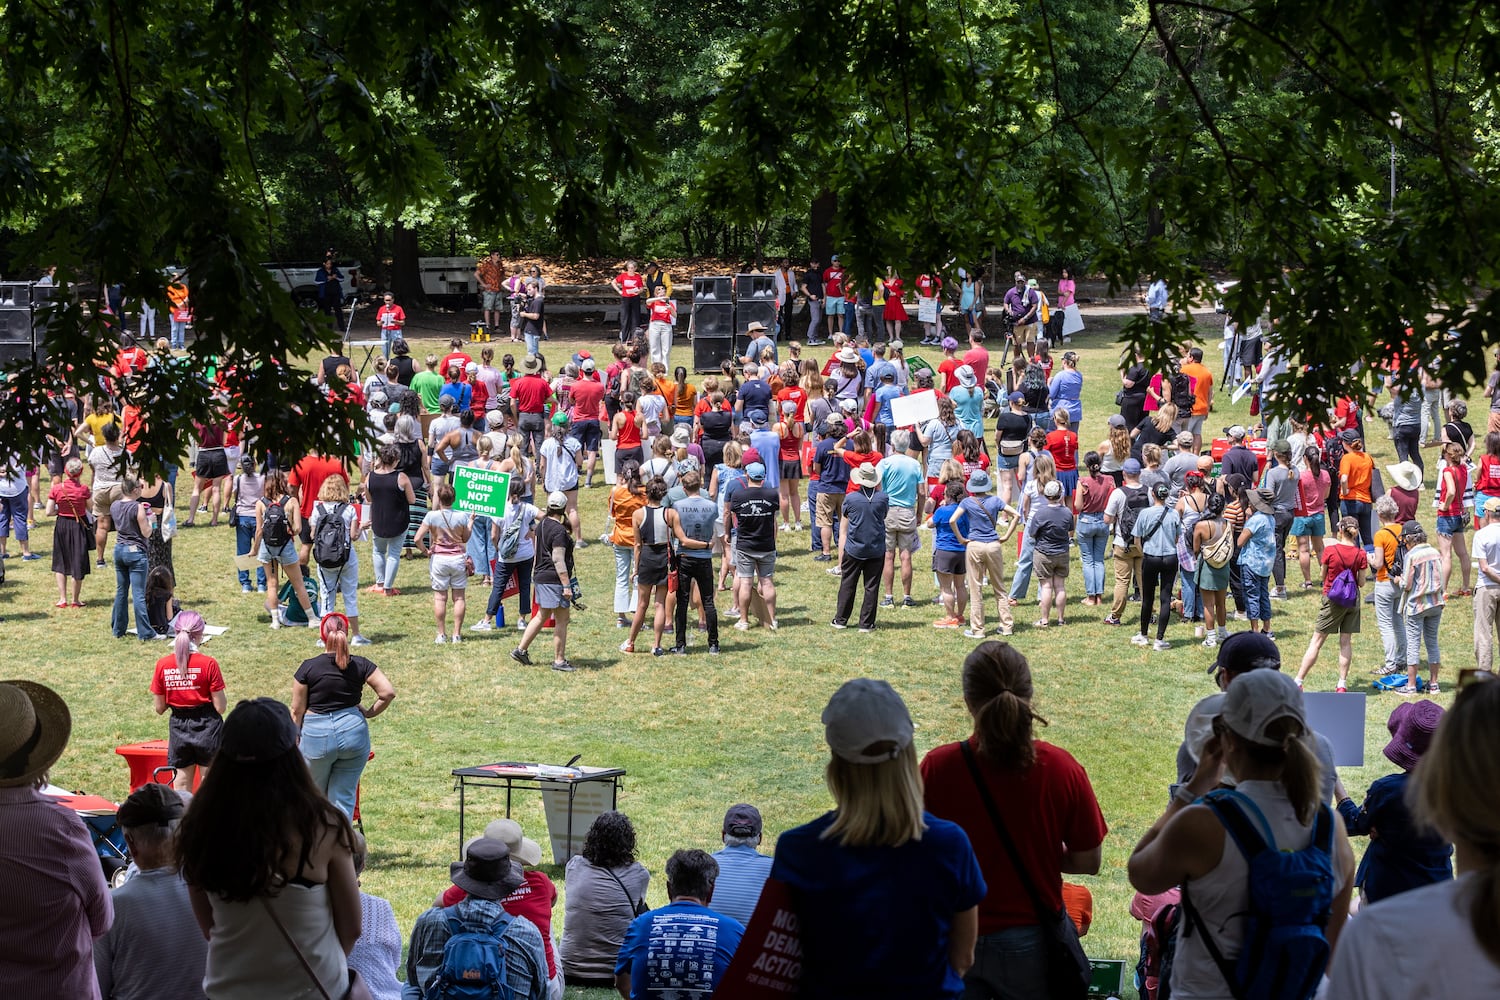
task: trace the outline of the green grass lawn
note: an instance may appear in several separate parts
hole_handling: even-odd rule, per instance
[[[723,632],[724,655],[711,660],[696,634],[694,656],[621,655],[610,603],[613,567],[608,547],[594,545],[578,555],[590,610],[575,615],[569,654],[583,669],[569,676],[510,662],[514,633],[467,634],[462,646],[435,647],[425,563],[404,562],[394,599],[361,595],[362,627],[378,643],[366,651],[399,691],[394,707],[371,724],[376,757],[363,776],[363,814],[372,856],[364,888],[390,899],[405,931],[444,885],[458,846],[458,802],[450,769],[500,760],[568,761],[628,769],[620,804],[636,823],[641,859],[653,873],[650,902],[665,902],[664,861],[678,847],[716,848],[723,809],[741,799],[758,805],[765,817],[768,852],[777,832],[815,817],[831,804],[821,776],[827,755],[818,718],[829,695],[846,678],[863,675],[888,678],[911,707],[921,751],[970,732],[959,689],[959,665],[973,643],[955,631],[935,631],[928,549],[919,554],[915,610],[883,612],[874,636],[829,630],[836,582],[809,560],[806,534],[783,535],[778,577],[781,631]],[[1129,645],[1130,629],[1106,627],[1075,603],[1065,629],[1018,626],[1014,642],[1031,659],[1039,711],[1052,723],[1042,735],[1072,752],[1088,770],[1110,827],[1100,876],[1081,879],[1095,894],[1095,924],[1084,942],[1092,957],[1135,960],[1139,927],[1126,912],[1131,894],[1123,866],[1132,846],[1164,806],[1184,719],[1193,703],[1215,690],[1204,670],[1212,658],[1182,625],[1169,628],[1172,650],[1157,653]],[[49,563],[9,560],[0,606],[11,665],[0,673],[43,681],[66,696],[74,715],[73,741],[53,771],[54,782],[120,800],[127,792],[126,769],[114,746],[166,736],[147,691],[153,663],[168,647],[109,637],[113,571],[96,571],[84,585],[84,610],[57,611]],[[291,673],[314,649],[310,630],[269,631],[259,595],[241,595],[233,575],[233,531],[222,525],[183,530],[175,544],[179,599],[230,631],[206,648],[222,665],[232,700],[264,694],[289,700]],[[1105,316],[1074,342],[1086,377],[1083,448],[1097,444],[1114,403],[1117,319]],[[1300,590],[1294,564],[1291,601],[1277,603],[1275,629],[1290,670],[1305,648],[1317,601]],[[1355,794],[1391,768],[1380,754],[1393,695],[1368,702],[1366,768],[1344,770],[1343,781]],[[1469,657],[1470,607],[1460,599],[1444,618],[1443,637],[1457,664]],[[1381,654],[1372,611],[1356,641],[1355,683],[1366,683]],[[468,798],[472,830],[503,813],[503,793],[479,791]],[[547,844],[539,797],[517,795],[517,816],[536,840]],[[584,536],[595,539],[604,528],[604,490],[583,492]],[[1232,408],[1225,396],[1209,419],[1211,429],[1248,419],[1248,400]],[[1331,691],[1336,659],[1331,643],[1308,687]],[[1395,460],[1376,420],[1369,443],[1379,462]],[[43,520],[34,535],[36,551],[50,554],[51,522]],[[1206,315],[1202,324],[1211,358],[1217,357],[1217,329]],[[370,549],[361,546],[362,587],[370,583]],[[1076,561],[1068,587],[1081,594],[1081,572]],[[412,350],[419,357],[441,344],[418,340]],[[585,343],[552,343],[554,358]],[[178,502],[181,520],[189,483],[183,476]],[[550,641],[540,641],[536,660],[545,665]],[[680,341],[675,358],[688,364],[688,346]],[[483,611],[477,589],[468,621]],[[597,358],[607,356],[607,344],[590,342]],[[1022,606],[1015,620],[1032,621],[1031,607]],[[565,893],[560,867],[546,868]]]

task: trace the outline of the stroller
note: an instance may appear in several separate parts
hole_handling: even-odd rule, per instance
[[[117,805],[99,796],[70,792],[50,784],[43,789],[44,793],[55,798],[63,805],[75,811],[88,829],[95,849],[99,857],[105,879],[110,888],[117,888],[127,880],[131,860],[123,832],[117,820]]]

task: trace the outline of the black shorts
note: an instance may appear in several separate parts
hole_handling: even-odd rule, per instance
[[[230,474],[226,452],[222,447],[213,449],[200,449],[197,454],[195,466],[195,475],[200,479],[214,479],[226,477]]]
[[[670,558],[668,550],[664,547],[659,549],[653,546],[642,546],[637,569],[637,583],[643,586],[664,586],[668,584],[670,572]]]
[[[934,550],[932,557],[932,568],[934,572],[952,575],[966,575],[966,553],[944,550]]]
[[[779,460],[780,480],[799,480],[803,477],[801,464],[800,460]]]
[[[223,717],[210,705],[190,709],[172,709],[170,717],[167,762],[171,767],[209,766],[219,747]]]
[[[304,515],[301,519],[301,527],[298,536],[298,540],[302,545],[309,546],[312,544],[312,534],[309,516]]]

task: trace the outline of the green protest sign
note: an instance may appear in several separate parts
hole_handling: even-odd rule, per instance
[[[493,517],[502,517],[505,513],[510,484],[511,474],[467,466],[458,466],[453,469],[455,494],[454,510],[487,515]]]

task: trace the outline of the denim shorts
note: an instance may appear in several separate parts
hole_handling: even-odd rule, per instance
[[[1467,529],[1466,517],[1461,515],[1455,516],[1441,515],[1436,518],[1436,529],[1439,536],[1450,537],[1455,534],[1463,534]]]
[[[273,562],[285,566],[299,563],[299,558],[295,542],[291,540],[279,547],[273,549],[263,538],[257,557],[258,562],[268,564]]]
[[[1316,514],[1294,517],[1288,534],[1293,537],[1324,537],[1326,530],[1326,520],[1324,512]]]

